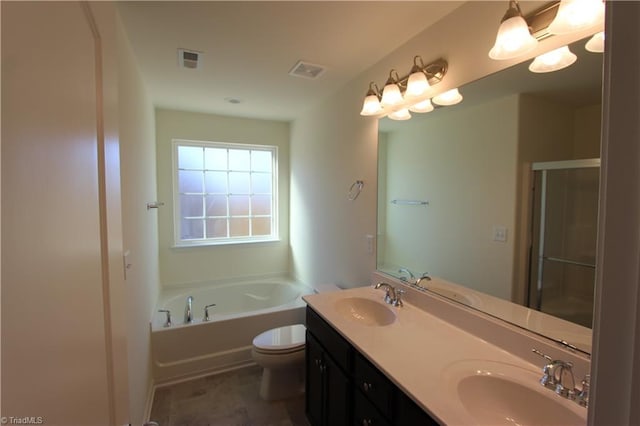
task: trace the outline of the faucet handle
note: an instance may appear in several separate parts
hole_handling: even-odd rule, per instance
[[[203,321],[208,321],[210,320],[208,308],[213,307],[217,305],[215,304],[209,304],[204,307],[204,316]]]
[[[403,307],[403,302],[401,298],[403,293],[407,292],[405,290],[400,288],[396,288],[395,290],[396,298],[395,296],[395,301],[393,302],[393,306],[399,307]]]
[[[590,387],[590,375],[587,373],[581,382],[581,389],[576,396],[576,400],[579,405],[586,407],[588,406]]]
[[[557,365],[555,376],[556,380],[556,385],[555,392],[559,395],[569,399],[575,399],[576,394],[575,389],[575,380],[572,368],[573,366],[572,362],[558,361],[554,361],[554,364]]]
[[[171,320],[171,315],[170,310],[165,309],[161,309],[157,311],[160,312],[166,313],[166,321],[164,325],[164,327],[169,327],[172,325]]]

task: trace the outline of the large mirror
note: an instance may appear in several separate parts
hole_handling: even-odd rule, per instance
[[[428,114],[416,114],[408,121],[380,120],[379,151],[378,271],[413,282],[427,271],[432,279],[419,281],[421,286],[545,336],[568,343],[590,354],[593,303],[599,174],[602,54],[585,51],[585,39],[569,46],[578,57],[571,67],[551,73],[536,74],[528,70],[528,61],[462,87],[463,102],[455,106],[441,107]]]

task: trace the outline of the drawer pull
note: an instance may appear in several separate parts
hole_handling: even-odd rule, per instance
[[[363,382],[363,389],[366,393],[367,392],[373,389],[373,385],[369,383],[365,382]]]
[[[370,426],[372,425],[372,421],[369,419],[363,419],[362,421],[362,425],[365,426]]]

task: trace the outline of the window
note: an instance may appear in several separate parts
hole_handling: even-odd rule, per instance
[[[268,146],[174,140],[174,211],[175,243],[179,246],[205,244],[222,244],[273,240],[277,239],[277,183],[277,146]]]

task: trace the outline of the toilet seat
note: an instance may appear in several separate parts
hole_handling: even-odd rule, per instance
[[[253,340],[253,348],[257,353],[268,354],[289,354],[304,350],[305,346],[305,333],[306,329],[304,325],[300,324],[287,326],[273,329],[264,332],[257,336]]]

